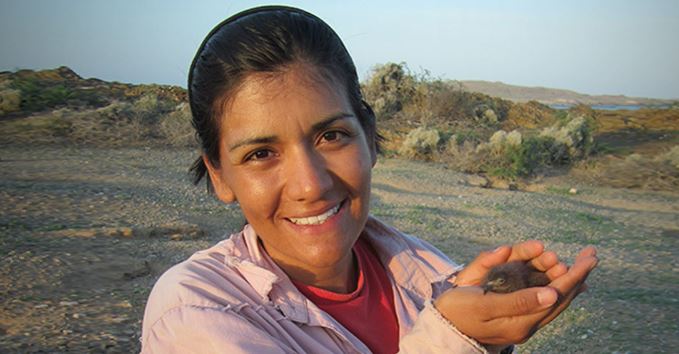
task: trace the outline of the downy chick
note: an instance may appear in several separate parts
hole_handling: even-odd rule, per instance
[[[544,272],[539,271],[527,263],[522,261],[512,261],[495,267],[490,270],[482,286],[484,290],[484,294],[489,291],[497,293],[508,293],[528,287],[532,287],[545,286],[551,282]]]

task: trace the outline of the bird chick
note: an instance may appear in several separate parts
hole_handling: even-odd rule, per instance
[[[526,262],[520,261],[512,261],[495,267],[490,270],[485,279],[482,286],[484,290],[484,294],[490,291],[497,293],[508,293],[528,287],[532,287],[545,286],[551,282],[544,272],[539,271]]]

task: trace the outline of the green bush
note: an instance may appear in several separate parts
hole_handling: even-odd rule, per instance
[[[69,88],[61,84],[52,84],[44,82],[36,78],[29,77],[25,78],[16,79],[11,83],[11,87],[21,92],[21,110],[31,112],[42,111],[62,105],[66,105],[68,100],[74,97],[74,92]]]
[[[487,164],[485,168],[490,174],[512,180],[533,174],[535,170],[555,164],[554,147],[554,139],[550,137],[545,137],[533,136],[524,139],[518,144],[505,142],[499,150],[497,156],[487,159]]]
[[[559,157],[565,160],[573,161],[588,156],[592,151],[594,146],[592,120],[583,116],[579,116],[566,122],[561,127],[559,124],[543,129],[539,135],[553,138],[557,144],[563,144],[567,153]]]

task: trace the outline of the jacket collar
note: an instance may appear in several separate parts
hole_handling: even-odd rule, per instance
[[[270,302],[287,317],[296,322],[334,327],[333,323],[328,323],[324,316],[310,316],[310,312],[321,311],[299,292],[286,274],[269,256],[263,248],[254,230],[250,225],[246,225],[242,232],[231,239],[235,244],[235,252],[225,260],[228,265],[237,269],[245,279],[262,298],[263,302]],[[447,280],[458,271],[459,267],[453,266],[444,254],[435,253],[441,259],[428,259],[426,263],[422,261],[420,254],[424,248],[430,250],[422,241],[406,235],[370,216],[361,237],[365,237],[372,245],[389,274],[398,286],[416,294],[424,301],[432,297],[432,284]],[[436,267],[432,267],[433,262]]]

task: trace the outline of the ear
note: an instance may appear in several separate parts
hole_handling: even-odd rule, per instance
[[[212,164],[207,156],[203,153],[202,158],[204,163],[207,168],[208,174],[215,193],[218,198],[225,203],[229,204],[237,200],[232,190],[222,178],[221,171]]]

